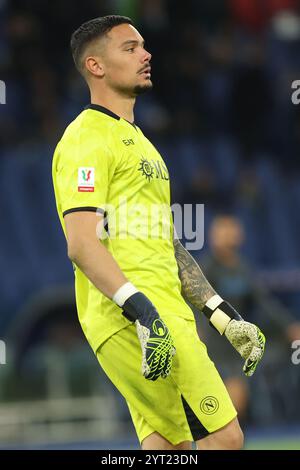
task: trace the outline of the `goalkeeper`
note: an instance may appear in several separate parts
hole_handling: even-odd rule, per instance
[[[143,39],[128,17],[109,16],[87,21],[73,33],[71,41],[72,52],[76,67],[88,84],[92,101],[67,128],[56,148],[53,161],[53,180],[58,214],[67,240],[68,254],[74,265],[76,300],[79,319],[85,335],[106,374],[126,399],[142,449],[190,449],[193,440],[199,449],[240,449],[243,444],[243,437],[233,404],[219,375],[197,334],[193,313],[186,300],[203,311],[211,325],[230,342],[244,360],[243,368],[246,375],[252,375],[264,351],[264,336],[256,326],[244,321],[231,305],[217,295],[194,260],[174,236],[170,204],[170,177],[162,157],[134,122],[133,111],[136,97],[152,88],[150,54],[145,48]],[[154,210],[163,208],[159,217],[150,217]]]

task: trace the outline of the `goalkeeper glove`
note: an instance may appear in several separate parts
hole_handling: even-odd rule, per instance
[[[171,369],[173,356],[176,351],[169,331],[165,324],[160,317],[155,307],[144,294],[136,290],[132,284],[128,283],[121,287],[114,297],[115,302],[123,308],[123,315],[130,321],[135,322],[138,338],[140,342],[142,351],[142,373],[145,378],[154,381],[160,376],[165,379],[169,374]],[[116,298],[121,289],[126,290],[131,293],[124,303],[116,301]]]
[[[263,355],[265,346],[265,338],[263,334],[257,326],[244,320],[229,303],[225,301],[219,296],[215,295],[207,302],[203,309],[205,316],[209,319],[210,323],[221,335],[225,334],[226,337],[232,345],[242,357],[245,361],[243,368],[243,370],[246,376],[252,376],[258,363],[261,359]]]

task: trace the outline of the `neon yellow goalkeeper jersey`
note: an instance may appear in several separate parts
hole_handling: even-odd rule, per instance
[[[162,318],[172,315],[178,315],[187,319],[193,319],[193,314],[181,295],[181,286],[173,246],[173,225],[170,204],[170,184],[168,171],[162,157],[138,127],[99,105],[89,105],[67,128],[55,151],[53,161],[53,181],[58,213],[64,231],[64,215],[74,211],[98,211],[105,214],[105,229],[99,231],[99,238],[115,259],[126,277],[153,302]],[[94,351],[112,335],[129,324],[127,319],[121,314],[121,309],[99,291],[78,267],[75,267],[75,283],[76,301],[79,319],[86,337]]]

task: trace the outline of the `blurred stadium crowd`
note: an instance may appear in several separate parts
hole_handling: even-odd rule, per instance
[[[0,338],[8,337],[7,347],[12,349],[13,364],[0,369],[0,398],[3,402],[50,396],[79,396],[102,392],[107,386],[97,382],[100,372],[78,329],[72,293],[69,289],[73,279],[71,266],[67,259],[65,242],[57,219],[51,180],[51,161],[54,148],[65,127],[90,100],[85,84],[74,68],[69,49],[69,39],[73,30],[86,20],[107,14],[122,14],[132,17],[146,41],[146,47],[152,54],[154,88],[152,92],[139,98],[136,108],[136,122],[161,151],[171,174],[173,203],[204,203],[206,238],[204,249],[192,254],[209,269],[209,281],[218,283],[219,293],[228,298],[246,298],[244,315],[262,316],[261,296],[249,280],[251,276],[274,297],[262,300],[272,319],[281,315],[282,349],[271,348],[271,355],[252,382],[256,391],[237,389],[250,408],[244,417],[246,422],[263,425],[300,421],[296,397],[300,390],[299,371],[290,362],[290,340],[295,339],[298,329],[288,332],[289,325],[300,319],[300,107],[292,104],[292,82],[300,78],[300,0],[86,0],[82,2],[59,0],[44,2],[37,0],[0,0],[0,79],[6,82],[6,104],[0,106],[0,206],[3,219],[0,237],[1,282]],[[220,213],[232,216],[244,234],[229,249],[241,253],[254,272],[245,281],[245,270],[223,265],[208,229]],[[221,369],[227,377],[230,360]],[[66,368],[50,367],[64,361]],[[119,403],[120,416],[125,412]],[[57,385],[49,384],[50,376]],[[67,370],[71,380],[65,380]]]

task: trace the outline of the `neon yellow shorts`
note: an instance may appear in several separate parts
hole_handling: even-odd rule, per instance
[[[131,325],[115,334],[102,345],[96,353],[101,366],[112,382],[126,399],[140,443],[149,435],[156,431],[174,445],[184,441],[196,441],[221,428],[234,419],[237,414],[222,380],[213,363],[208,357],[206,347],[201,341],[198,336],[195,322],[178,317],[163,317],[172,335],[176,349],[176,354],[173,359],[171,374],[165,379],[160,378],[153,382],[144,378],[141,372],[141,348],[137,337],[135,325]]]

